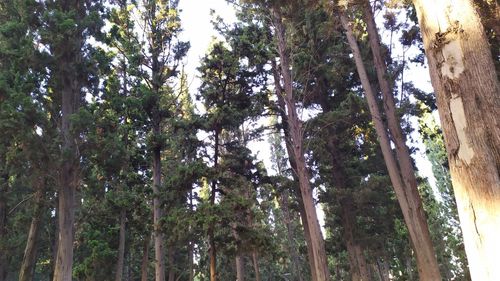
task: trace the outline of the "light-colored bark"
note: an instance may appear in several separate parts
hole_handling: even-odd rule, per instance
[[[115,281],[121,281],[123,276],[124,266],[125,251],[126,221],[126,212],[123,208],[120,212],[120,224],[119,237],[118,256],[115,275]]]
[[[415,252],[419,274],[421,280],[440,280],[441,278],[435,252],[430,235],[429,229],[419,193],[415,172],[412,162],[408,146],[406,144],[406,137],[401,128],[401,123],[396,111],[396,107],[393,93],[390,81],[388,79],[387,67],[382,56],[381,44],[373,14],[370,4],[366,2],[363,8],[364,17],[367,25],[367,29],[369,37],[369,42],[372,52],[379,85],[382,93],[384,110],[391,138],[394,144],[402,180],[406,188],[406,196],[412,217],[415,221],[415,229],[410,230],[418,232],[411,236]]]
[[[296,166],[295,172],[299,179],[300,192],[304,206],[305,214],[304,226],[306,224],[310,235],[307,246],[309,249],[312,278],[313,281],[324,281],[329,280],[329,273],[323,239],[312,194],[312,189],[310,183],[310,177],[305,162],[303,147],[303,132],[301,120],[298,117],[295,101],[293,94],[292,78],[290,68],[289,57],[285,35],[285,30],[282,22],[282,18],[278,9],[272,9],[274,20],[275,34],[278,44],[278,50],[280,58],[281,72],[283,81],[284,95],[283,97],[287,108],[288,123],[291,137],[290,141],[292,145]]]
[[[241,254],[237,254],[235,258],[236,269],[237,281],[244,281],[244,259],[242,255]]]
[[[407,226],[411,240],[417,256],[419,271],[421,280],[441,280],[439,272],[432,268],[426,269],[423,265],[432,264],[432,258],[436,257],[428,253],[425,249],[432,249],[432,245],[428,246],[425,231],[428,233],[427,224],[422,209],[417,207],[413,192],[410,185],[405,187],[398,164],[393,154],[390,144],[388,133],[383,123],[381,114],[377,104],[376,96],[370,83],[363,62],[356,39],[353,34],[349,23],[346,17],[342,13],[341,18],[342,25],[346,31],[347,38],[352,51],[358,73],[365,93],[372,118],[379,140],[382,152],[389,174],[396,196],[401,208],[405,222]],[[423,253],[419,254],[423,249]]]
[[[448,155],[450,170],[471,276],[473,280],[481,281],[498,280],[500,273],[498,262],[500,258],[500,172],[500,88],[490,48],[480,19],[475,10],[472,2],[468,0],[444,0],[440,1],[414,0],[429,66],[431,81],[436,93],[438,108]]]
[[[38,240],[43,214],[43,185],[38,185],[35,194],[34,211],[31,223],[23,258],[19,274],[19,281],[29,281],[33,280],[33,276],[35,268],[36,263]]]

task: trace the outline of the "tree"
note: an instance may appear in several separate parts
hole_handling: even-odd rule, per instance
[[[423,39],[432,84],[436,93],[438,108],[448,155],[451,176],[468,260],[473,280],[493,280],[500,275],[500,270],[494,261],[498,259],[500,248],[496,238],[500,235],[500,178],[499,174],[500,152],[500,126],[498,126],[500,85],[491,53],[481,20],[474,8],[472,1],[465,0],[457,2],[445,1],[436,2],[419,0],[414,0]]]

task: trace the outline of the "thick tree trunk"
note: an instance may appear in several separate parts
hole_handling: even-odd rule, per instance
[[[252,253],[252,258],[255,275],[255,281],[261,281],[260,272],[259,264],[258,259],[258,255],[257,251],[254,250]]]
[[[286,41],[285,36],[285,32],[281,16],[277,9],[273,9],[274,22],[280,58],[284,89],[284,98],[287,108],[288,122],[293,150],[294,157],[296,164],[296,168],[295,172],[299,179],[300,189],[304,206],[306,220],[304,224],[307,225],[310,238],[307,245],[310,250],[310,259],[314,264],[311,270],[313,277],[313,281],[324,281],[329,280],[329,272],[323,238],[318,220],[310,183],[309,174],[305,162],[303,147],[303,131],[301,122],[297,115],[297,111],[293,94],[292,79]]]
[[[80,89],[79,89],[76,75],[70,65],[73,64],[70,60],[75,60],[78,55],[72,52],[68,54],[65,53],[60,62],[59,78],[63,83],[61,92],[62,96],[62,119],[61,131],[63,139],[62,152],[62,157],[63,161],[60,176],[60,186],[58,195],[59,205],[59,231],[56,263],[54,273],[54,281],[70,281],[72,278],[73,254],[74,227],[75,215],[75,195],[77,187],[79,183],[79,162],[76,145],[76,140],[71,131],[71,115],[76,112],[79,102]]]
[[[359,48],[350,26],[345,16],[341,14],[341,21],[343,26],[346,31],[348,41],[353,53],[358,73],[364,89],[371,114],[379,140],[383,155],[395,193],[401,208],[417,258],[417,263],[419,270],[421,280],[441,280],[440,272],[433,265],[437,263],[433,251],[429,252],[429,249],[433,250],[430,240],[426,219],[421,207],[417,203],[417,198],[415,198],[418,194],[417,190],[412,191],[410,186],[405,186],[401,176],[399,168],[392,151],[387,131],[383,123],[381,114],[377,104],[376,96],[370,83],[362,59]]]
[[[125,250],[126,228],[126,212],[123,208],[120,212],[120,225],[119,236],[118,257],[116,266],[115,281],[121,281],[123,276],[124,266]]]
[[[490,49],[483,27],[471,0],[444,1],[414,0],[429,66],[431,81],[437,96],[437,103],[447,149],[450,169],[466,251],[472,279],[480,281],[497,280],[500,275],[500,267],[497,262],[500,258],[500,244],[498,240],[500,233],[500,103],[499,95],[500,87]]]
[[[238,253],[235,258],[236,270],[237,281],[244,281],[244,257],[240,254]]]
[[[368,271],[368,267],[366,261],[361,245],[357,242],[354,236],[355,217],[353,212],[354,208],[354,205],[350,196],[349,196],[340,201],[341,209],[341,220],[343,229],[343,233],[344,239],[346,246],[348,252],[351,276],[352,281],[366,281],[370,280],[370,276]]]
[[[406,137],[402,131],[401,124],[396,112],[396,107],[391,84],[388,80],[387,66],[382,56],[381,46],[377,29],[372,10],[368,1],[364,6],[364,15],[366,23],[377,76],[384,101],[384,108],[388,126],[395,147],[403,183],[405,184],[408,203],[410,210],[411,216],[415,218],[418,223],[416,226],[417,233],[412,237],[415,246],[415,251],[420,278],[423,280],[438,280],[441,278],[438,264],[430,235],[429,230],[418,189],[416,177],[409,150],[406,144]]]
[[[145,237],[143,248],[143,253],[141,265],[141,281],[148,281],[149,258],[149,249],[150,237],[149,235]]]
[[[35,195],[35,200],[34,211],[32,219],[22,262],[19,274],[19,281],[28,281],[33,280],[33,276],[35,268],[36,263],[38,240],[43,214],[43,198],[44,192],[42,183],[37,188]]]

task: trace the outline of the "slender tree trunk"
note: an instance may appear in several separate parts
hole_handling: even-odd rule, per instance
[[[43,197],[44,193],[43,184],[36,187],[34,207],[34,211],[32,219],[22,262],[19,274],[19,281],[28,281],[33,280],[33,276],[35,268],[37,254],[38,240],[43,214]]]
[[[168,281],[175,281],[175,249],[174,245],[170,245],[168,251],[168,264],[169,270]]]
[[[367,2],[364,6],[364,15],[369,36],[369,41],[374,59],[374,63],[379,83],[384,101],[384,108],[389,129],[394,144],[403,182],[406,187],[406,193],[411,215],[418,221],[417,228],[418,233],[414,235],[419,241],[412,241],[416,248],[415,251],[420,278],[423,280],[439,280],[441,277],[439,271],[439,267],[430,236],[429,230],[418,189],[416,177],[409,150],[406,144],[406,137],[402,131],[401,124],[396,112],[396,108],[392,88],[388,79],[387,67],[382,56],[381,46],[376,25],[370,4]]]
[[[290,165],[293,171],[297,171],[297,166],[293,150],[293,146],[291,142],[292,138],[290,134],[288,117],[286,113],[286,105],[283,97],[284,91],[280,83],[280,74],[275,62],[273,61],[272,63],[276,93],[278,101],[278,105],[280,108],[280,116],[282,120],[282,126],[285,137],[286,148]],[[304,232],[304,237],[307,245],[311,245],[311,238],[308,225],[306,222],[307,220],[305,210],[301,193],[299,188],[293,191],[295,192],[297,200],[299,207],[299,212]],[[308,260],[310,268],[315,268],[314,261],[311,257],[313,256],[312,247],[307,247],[308,255]],[[293,172],[292,175],[295,182],[299,182],[299,178],[297,173]],[[316,272],[311,270],[312,280],[316,280]],[[297,269],[300,277],[302,280],[302,274],[299,266]]]
[[[489,45],[479,17],[474,8],[472,1],[466,0],[450,1],[414,0],[429,67],[431,81],[437,96],[437,103],[447,149],[451,176],[472,279],[479,281],[499,280],[500,268],[497,262],[500,258],[500,244],[497,239],[500,235],[500,102],[499,96],[500,87]]]
[[[121,281],[123,276],[124,268],[125,249],[126,231],[126,212],[124,208],[120,212],[120,225],[119,236],[118,257],[116,266],[115,281]]]
[[[390,281],[389,272],[389,265],[385,258],[383,259],[385,260],[377,259],[376,264],[377,270],[379,274],[380,278],[381,281]]]
[[[258,255],[257,251],[254,250],[252,253],[252,258],[255,275],[255,281],[261,281],[260,272],[259,266]]]
[[[358,45],[347,20],[345,16],[341,14],[341,21],[343,26],[346,31],[349,44],[352,50],[356,65],[366,96],[371,114],[379,140],[384,159],[399,203],[404,217],[417,258],[417,263],[419,270],[421,280],[441,280],[440,271],[433,266],[437,263],[433,251],[429,252],[432,248],[426,220],[420,204],[420,208],[417,202],[419,198],[415,198],[418,194],[418,190],[411,191],[411,186],[405,186],[397,163],[391,148],[388,133],[382,120],[382,116],[379,110],[377,103],[376,96],[370,83],[361,56]]]
[[[6,193],[8,186],[8,174],[2,174],[2,181],[0,187],[0,281],[4,281],[6,277],[7,273],[7,260],[8,262],[7,256],[8,252],[6,249],[7,228],[6,230],[7,222],[7,214],[8,210]]]
[[[296,249],[295,244],[295,238],[294,229],[291,222],[291,217],[290,212],[288,206],[288,191],[286,190],[281,193],[281,207],[284,217],[284,222],[287,229],[288,249],[292,263],[291,268],[293,275],[293,280],[303,281],[302,274],[300,268],[299,256]]]
[[[141,265],[141,281],[148,281],[149,258],[149,251],[150,237],[149,235],[145,237],[143,248],[143,253]]]
[[[192,241],[189,241],[188,248],[188,254],[189,272],[189,277],[188,281],[194,281],[194,246]]]
[[[301,122],[297,115],[297,111],[293,94],[292,79],[286,41],[285,36],[285,32],[281,16],[277,9],[273,9],[274,23],[276,30],[276,35],[278,42],[278,49],[280,58],[284,89],[284,98],[287,108],[288,121],[291,139],[296,166],[295,172],[299,179],[299,184],[305,211],[305,215],[306,220],[304,224],[308,226],[308,231],[311,235],[307,245],[310,250],[310,259],[314,262],[314,267],[310,269],[313,274],[313,281],[324,281],[329,280],[329,274],[325,249],[324,242],[321,231],[312,194],[312,189],[309,180],[310,180],[307,168],[305,162],[303,147],[303,131]]]
[[[210,272],[210,281],[217,281],[216,260],[216,248],[214,236],[214,227],[215,227],[213,223],[211,223],[208,228],[209,248],[209,258],[210,262],[209,266]],[[214,156],[214,169],[217,170],[218,168],[219,146],[220,129],[216,128],[214,136],[215,137]],[[212,187],[210,199],[210,204],[212,207],[215,206],[215,201],[217,184],[217,180],[215,178],[212,182]]]
[[[164,235],[162,231],[160,222],[163,214],[162,213],[160,198],[161,176],[161,161],[160,148],[155,148],[153,152],[153,211],[154,231],[153,235],[154,237],[155,259],[155,281],[165,281],[165,254]],[[159,123],[154,130],[155,132],[155,136],[159,137],[160,133]]]

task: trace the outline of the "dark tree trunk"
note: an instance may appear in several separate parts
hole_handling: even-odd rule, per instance
[[[119,236],[118,257],[116,266],[115,281],[119,281],[123,280],[124,265],[125,251],[126,229],[126,212],[123,208],[120,212],[120,225]]]
[[[147,235],[144,240],[143,249],[143,253],[141,265],[141,281],[148,281],[149,260],[149,251],[150,237],[151,236]]]
[[[168,251],[168,268],[169,272],[168,277],[168,281],[175,281],[176,274],[175,273],[175,249],[174,245],[170,245]]]
[[[44,191],[43,184],[36,187],[34,207],[34,210],[26,245],[22,262],[19,274],[19,281],[29,281],[33,280],[33,276],[35,268],[36,262],[38,243],[38,239],[42,222],[43,212],[43,201]]]
[[[211,223],[208,228],[209,248],[209,258],[210,262],[209,266],[210,272],[210,281],[217,281],[216,260],[216,248],[214,236],[214,230],[215,224]],[[219,145],[220,129],[216,128],[214,135],[215,139],[214,152],[214,168],[217,172],[218,167]],[[217,190],[216,192],[217,186],[217,181],[215,178],[212,182],[212,187],[210,199],[210,204],[212,207],[215,206],[215,201]]]
[[[500,86],[494,63],[489,45],[480,18],[475,10],[474,5],[471,0],[443,1],[413,0],[416,10],[423,39],[432,84],[436,93],[438,108],[448,155],[450,170],[471,276],[473,280],[487,281],[498,280],[500,273],[498,262],[500,258],[500,201]]]
[[[8,186],[8,174],[2,174],[0,186],[0,281],[4,281],[6,277],[7,273],[7,267],[8,260],[7,258],[8,252],[5,248],[6,246],[7,230],[6,232],[7,218],[7,214],[8,210],[6,193]]]

